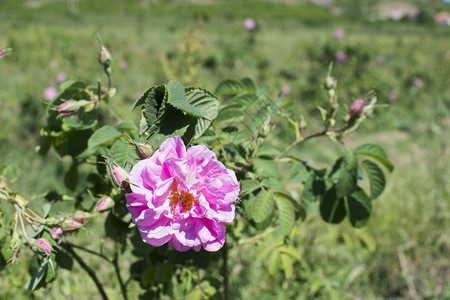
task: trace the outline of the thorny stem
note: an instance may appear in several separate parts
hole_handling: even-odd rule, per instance
[[[118,279],[122,294],[124,300],[126,300],[128,299],[127,295],[127,291],[126,284],[125,285],[120,274],[120,269],[118,264],[119,258],[118,260],[119,254],[119,243],[117,240],[115,243],[115,247],[114,258],[112,262],[114,266],[115,271],[117,278]]]
[[[103,300],[108,300],[108,298],[104,290],[102,285],[98,279],[94,270],[87,265],[76,253],[73,249],[71,244],[63,242],[61,245],[69,255],[73,257],[79,264],[88,274],[94,282],[98,290],[101,295]]]

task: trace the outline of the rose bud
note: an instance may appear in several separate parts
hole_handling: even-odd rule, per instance
[[[136,149],[136,153],[140,159],[145,159],[150,157],[154,152],[154,148],[150,145],[146,143],[133,143]]]
[[[73,220],[67,220],[62,224],[62,228],[63,232],[70,232],[75,231],[81,228],[82,226],[82,224],[77,222]]]
[[[111,171],[113,176],[113,181],[116,186],[119,187],[123,188],[128,186],[128,173],[126,170],[114,163]]]
[[[100,63],[101,64],[105,66],[109,66],[112,58],[110,53],[107,48],[102,45],[101,46],[101,50],[99,54],[98,60]]]
[[[40,245],[45,251],[47,254],[51,252],[52,251],[52,247],[51,246],[45,239],[40,238],[38,239],[37,240],[37,241]]]
[[[357,116],[356,117],[358,118],[362,116],[363,115],[365,100],[363,99],[357,99],[353,104],[350,109],[350,115],[353,117]]]
[[[91,101],[83,100],[76,101],[74,100],[69,100],[65,102],[58,107],[58,112],[61,114],[66,115],[70,115],[76,113],[80,108],[92,103]]]
[[[61,227],[59,227],[55,229],[51,232],[51,236],[54,240],[55,239],[60,236],[63,235],[63,232]]]
[[[105,212],[113,208],[115,204],[113,200],[109,197],[104,197],[98,204],[96,210],[99,212]]]

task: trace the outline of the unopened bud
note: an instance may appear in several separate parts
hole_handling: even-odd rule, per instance
[[[76,211],[73,217],[73,221],[74,220],[80,223],[84,223],[86,220],[90,219],[95,216],[94,215],[90,213],[82,211]]]
[[[325,89],[329,90],[330,89],[335,89],[337,84],[337,80],[333,77],[329,75],[328,74],[325,80]]]
[[[136,153],[140,159],[145,159],[151,157],[154,152],[154,148],[150,145],[146,143],[134,143],[136,149]]]
[[[112,58],[110,53],[107,48],[102,45],[101,44],[101,48],[98,59],[99,63],[105,66],[109,66]]]
[[[99,212],[104,212],[108,211],[113,208],[115,204],[113,200],[109,197],[106,197],[101,200],[100,201],[97,206],[96,210]]]
[[[128,186],[129,185],[128,180],[128,173],[126,170],[114,163],[111,172],[112,172],[114,184],[118,187],[124,188]]]
[[[50,217],[50,218],[45,219],[45,225],[49,226],[50,227],[55,227],[60,225],[61,222],[62,221],[55,218]]]
[[[1,49],[0,52],[0,60],[4,55],[4,53]]]
[[[358,118],[362,116],[364,111],[364,107],[365,101],[364,99],[357,99],[353,104],[350,109],[350,114],[352,117],[356,117]]]
[[[82,226],[82,224],[77,222],[73,220],[66,220],[62,225],[62,231],[65,232],[70,232],[75,231],[81,228]]]
[[[50,244],[44,239],[40,238],[41,239],[37,239],[37,241],[40,245],[45,251],[47,254],[51,252],[52,250],[52,248]]]
[[[58,112],[61,114],[66,115],[70,115],[76,113],[80,108],[89,105],[87,104],[91,104],[91,101],[83,100],[76,101],[74,100],[69,100],[65,102],[58,107]]]
[[[20,249],[22,245],[22,242],[18,233],[14,231],[13,236],[10,242],[10,249],[11,249],[13,253],[17,253]]]
[[[60,236],[63,235],[63,232],[61,227],[59,227],[55,229],[51,232],[51,236],[54,240],[55,239]]]

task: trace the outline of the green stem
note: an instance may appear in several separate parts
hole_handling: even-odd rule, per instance
[[[120,269],[118,263],[119,259],[119,244],[117,240],[115,243],[115,249],[114,258],[112,262],[114,266],[115,271],[117,278],[118,279],[122,294],[124,300],[127,300],[128,298],[127,293],[127,289],[125,284],[124,283],[120,274]]]
[[[225,242],[223,247],[222,256],[223,261],[222,270],[222,274],[224,281],[223,285],[224,287],[224,300],[228,300],[229,298],[229,280],[227,262],[228,264],[228,250],[227,243]]]
[[[102,285],[96,275],[95,271],[86,264],[76,253],[72,248],[72,244],[62,242],[61,245],[69,255],[73,257],[79,264],[88,274],[94,282],[103,300],[108,300],[108,298],[104,290]]]

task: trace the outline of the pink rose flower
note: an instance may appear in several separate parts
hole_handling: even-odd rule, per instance
[[[357,99],[353,104],[350,109],[350,115],[353,116],[361,117],[363,115],[365,100],[363,99]]]
[[[244,24],[245,28],[250,31],[254,29],[255,29],[256,25],[256,23],[253,19],[249,18],[247,18],[246,20],[245,18]]]
[[[105,212],[110,210],[114,207],[115,203],[110,197],[104,197],[98,204],[96,210],[99,212]]]
[[[222,247],[225,241],[225,223],[232,223],[235,216],[235,203],[239,194],[240,188],[234,172],[228,169],[216,159],[215,153],[202,145],[193,146],[187,149],[180,137],[173,137],[166,140],[156,152],[149,158],[138,162],[129,173],[129,179],[132,192],[127,194],[127,207],[131,214],[134,222],[139,230],[144,242],[154,246],[160,246],[167,243],[178,251],[186,251],[192,248],[198,252],[202,247],[207,251],[217,251]]]
[[[348,63],[349,61],[349,57],[347,55],[340,51],[339,51],[337,52],[336,52],[335,56],[336,60],[337,60],[344,63]]]
[[[339,29],[335,31],[335,35],[334,35],[337,40],[339,40],[343,38],[345,34],[344,30],[340,29]]]
[[[283,85],[281,89],[282,94],[289,94],[291,91],[291,89],[289,85]]]
[[[50,253],[52,251],[52,247],[51,246],[45,239],[40,238],[36,240],[38,241],[38,242],[44,250],[48,253]]]
[[[44,96],[47,100],[51,100],[52,99],[57,95],[57,91],[55,87],[51,85],[44,89]]]

